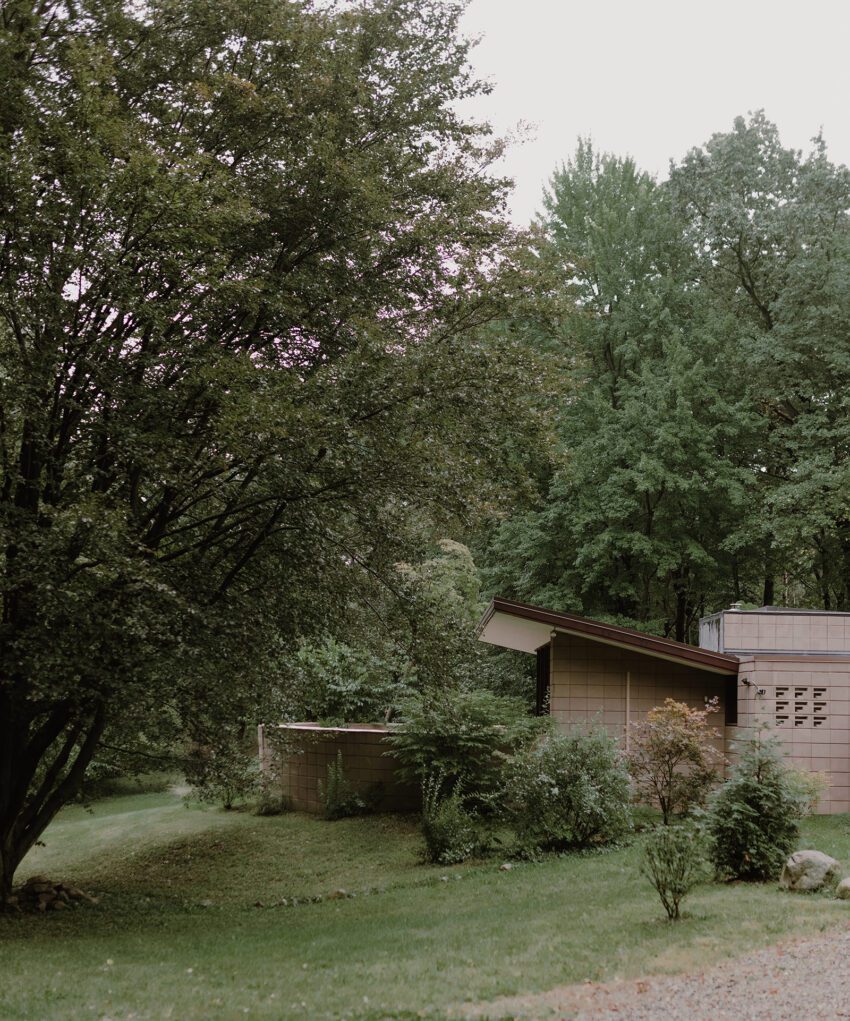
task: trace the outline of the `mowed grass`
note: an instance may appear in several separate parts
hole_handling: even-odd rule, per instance
[[[175,794],[161,793],[112,798],[96,804],[92,813],[76,807],[65,810],[20,872],[72,881],[100,897],[99,904],[43,917],[0,917],[0,1018],[4,1021],[124,1021],[230,1021],[234,1019],[397,1019],[462,1017],[464,1004],[541,991],[566,983],[691,969],[794,935],[807,935],[850,924],[850,903],[783,893],[774,886],[705,885],[686,902],[687,918],[675,925],[666,922],[655,894],[639,874],[640,842],[610,851],[549,859],[500,872],[498,860],[447,869],[420,864],[421,842],[413,820],[384,817],[327,822],[299,815],[263,818],[182,804]],[[837,856],[850,874],[850,817],[811,819],[802,842]]]

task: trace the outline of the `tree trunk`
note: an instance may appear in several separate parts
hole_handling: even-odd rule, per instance
[[[8,901],[17,868],[61,808],[79,792],[87,769],[95,753],[105,726],[105,712],[101,703],[82,716],[78,710],[72,713],[67,707],[35,719],[30,716],[17,719],[12,711],[7,713],[0,735],[0,764],[2,768],[3,785],[0,791],[0,906]],[[5,708],[11,709],[9,699],[4,699]]]
[[[675,639],[680,642],[685,642],[687,635],[688,613],[688,605],[687,594],[685,590],[681,588],[676,593]]]
[[[7,904],[11,894],[14,875],[19,863],[7,848],[0,846],[0,911]]]
[[[774,605],[775,595],[775,585],[774,576],[771,574],[766,574],[764,580],[762,603],[765,606]]]

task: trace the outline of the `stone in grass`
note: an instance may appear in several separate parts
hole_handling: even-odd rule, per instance
[[[841,881],[836,889],[836,898],[843,900],[850,900],[850,878],[846,878]]]
[[[840,865],[834,858],[815,850],[802,850],[791,855],[784,866],[780,880],[780,885],[789,891],[808,892],[819,890],[826,884],[838,880],[840,873]]]

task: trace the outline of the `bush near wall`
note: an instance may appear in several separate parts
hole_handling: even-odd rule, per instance
[[[585,728],[577,727],[567,733],[551,733],[535,746],[519,753],[508,766],[503,791],[503,816],[515,831],[521,846],[528,851],[578,849],[610,843],[624,836],[631,828],[630,800],[631,792],[629,775],[617,743],[600,725]]]

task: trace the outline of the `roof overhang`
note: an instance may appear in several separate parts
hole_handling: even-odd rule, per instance
[[[727,676],[737,676],[739,662],[736,656],[719,653],[602,622],[519,603],[495,597],[479,623],[478,636],[480,640],[503,647],[529,653],[548,643],[553,634],[570,634],[609,646]]]

